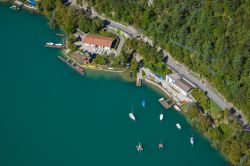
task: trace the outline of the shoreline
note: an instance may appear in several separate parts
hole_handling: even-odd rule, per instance
[[[172,97],[170,96],[164,92],[156,85],[150,82],[148,82],[145,80],[143,80],[142,85],[143,87],[143,82],[145,86],[147,86],[157,93],[159,93],[162,97],[163,95],[164,99],[169,99]]]
[[[92,72],[104,73],[117,75],[117,76],[121,77],[121,79],[126,81],[133,82],[134,82],[136,78],[130,76],[130,67],[128,67],[122,71],[117,71],[107,70],[103,70],[96,68],[89,67],[85,66],[82,67],[85,67],[83,68]],[[68,57],[67,53],[68,55],[70,51],[67,47],[66,45],[66,49],[62,49],[61,51],[61,55],[63,56],[67,56]],[[65,36],[65,42],[66,40],[66,34]]]
[[[115,73],[123,73],[129,70],[130,68],[131,67],[127,67],[122,70],[113,70],[116,68],[111,67],[114,69],[108,69],[109,67],[105,65],[93,64],[86,65],[82,65],[78,63],[81,66],[85,69],[99,71],[101,71]],[[78,61],[68,55],[71,54],[70,51],[69,47],[68,49],[66,42],[65,45],[66,49],[62,49],[61,54],[62,52],[62,56],[66,56],[66,57],[71,59],[77,62]],[[66,34],[65,36],[65,41],[67,41]],[[78,51],[74,52],[72,53],[77,53]]]

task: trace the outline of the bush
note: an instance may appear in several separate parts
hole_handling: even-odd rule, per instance
[[[108,59],[103,55],[97,55],[95,59],[94,58],[94,62],[95,64],[106,65],[109,63]]]

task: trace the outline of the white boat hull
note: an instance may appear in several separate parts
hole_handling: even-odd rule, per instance
[[[136,121],[136,119],[133,113],[129,113],[129,116],[132,120]]]
[[[141,144],[139,143],[140,144],[136,146],[136,148],[138,152],[142,152],[143,150],[143,148]]]
[[[190,142],[193,147],[194,143],[194,138],[192,137],[191,136],[190,141]]]
[[[161,113],[159,119],[160,117],[160,121],[162,121],[164,117],[163,113],[162,115]]]
[[[53,45],[55,44],[51,42],[47,42],[49,43],[46,43],[46,45]]]
[[[174,109],[180,112],[181,112],[181,110],[179,106],[175,105],[174,104]]]
[[[159,101],[164,101],[164,98],[160,98]]]
[[[176,126],[178,129],[182,129],[181,125],[178,123],[177,122]]]

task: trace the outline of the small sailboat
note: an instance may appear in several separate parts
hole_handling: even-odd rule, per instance
[[[134,113],[133,108],[132,106],[132,111],[133,112],[129,113],[129,117],[133,120],[136,121],[136,119]]]
[[[181,125],[178,123],[177,122],[176,126],[178,129],[182,129]]]
[[[159,117],[160,119],[160,121],[162,121],[164,117],[163,113],[161,113]]]
[[[180,112],[181,112],[181,110],[179,106],[175,105],[174,104],[174,109]]]
[[[146,104],[145,100],[141,100],[143,101],[141,103],[143,108],[145,108]]]
[[[194,139],[193,135],[190,139],[190,142],[193,147],[194,144]]]
[[[159,150],[163,150],[164,149],[164,145],[162,141],[162,138],[161,141],[158,145]]]
[[[139,143],[136,147],[136,148],[138,152],[142,152],[143,150],[143,148],[141,144],[140,145],[140,141]]]

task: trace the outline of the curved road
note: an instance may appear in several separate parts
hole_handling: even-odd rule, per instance
[[[116,51],[117,49],[117,54],[116,52],[115,56],[118,56],[121,52],[125,42],[124,36],[123,35],[116,32],[115,31],[114,29],[111,28],[113,27],[107,26],[106,30],[107,28],[107,32],[108,31],[111,33],[116,34],[114,35],[119,36],[120,41],[119,42],[119,46],[118,44]]]
[[[92,8],[91,7],[92,17],[98,17],[103,20],[106,20],[109,27],[110,26],[112,27],[120,30],[127,34],[132,38],[136,38],[136,37],[140,36],[140,33],[134,28],[130,26],[126,26],[122,24],[109,19],[104,17],[98,13]]]

